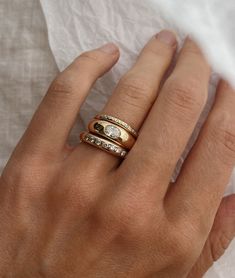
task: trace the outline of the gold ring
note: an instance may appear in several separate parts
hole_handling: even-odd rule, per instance
[[[125,158],[128,152],[125,149],[118,145],[106,139],[101,138],[95,135],[88,132],[82,132],[80,135],[81,142],[84,142],[96,147],[100,149],[118,157]]]
[[[123,121],[110,115],[102,114],[100,115],[98,115],[94,118],[101,120],[107,121],[111,123],[115,124],[121,127],[127,131],[131,134],[136,138],[138,137],[138,134],[136,130],[134,129],[129,125]]]
[[[89,123],[88,128],[91,133],[100,135],[100,136],[108,139],[129,150],[132,148],[135,143],[136,140],[134,136],[129,132],[125,129],[115,124],[113,124],[107,121],[95,119],[94,119]]]

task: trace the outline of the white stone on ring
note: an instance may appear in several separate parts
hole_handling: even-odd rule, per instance
[[[109,125],[105,126],[104,132],[105,134],[113,139],[117,139],[121,136],[121,132],[120,129],[113,125]]]

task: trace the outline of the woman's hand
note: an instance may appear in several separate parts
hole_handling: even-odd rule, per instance
[[[66,142],[79,110],[94,82],[114,65],[119,57],[119,51],[114,45],[110,44],[103,48],[83,53],[78,59],[56,78],[34,116],[27,130],[18,144],[1,176],[0,187],[0,276],[13,278],[62,277],[134,277],[200,277],[223,252],[234,236],[235,228],[235,196],[228,197],[221,203],[222,197],[235,163],[235,92],[223,81],[219,85],[214,106],[176,182],[170,183],[171,177],[177,162],[186,146],[205,104],[207,98],[210,69],[199,49],[191,40],[187,39],[170,76],[166,80],[166,74],[176,50],[177,43],[173,33],[164,31],[153,38],[144,48],[132,69],[121,79],[110,100],[102,112],[122,119],[140,132],[138,139],[124,161],[82,142],[75,148],[69,147]]]

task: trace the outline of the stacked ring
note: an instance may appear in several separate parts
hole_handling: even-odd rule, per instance
[[[123,158],[127,155],[127,151],[123,148],[113,143],[108,140],[101,138],[88,132],[82,132],[80,136],[81,141],[87,143],[100,149],[107,152],[119,157]]]
[[[117,144],[129,150],[132,148],[136,140],[135,139],[133,135],[128,132],[123,128],[117,125],[109,123],[110,122],[94,119],[89,124],[88,128],[90,132],[101,136],[108,139]]]
[[[119,119],[109,115],[104,115],[106,114],[102,115],[103,114],[99,115],[96,115],[96,119],[104,120],[117,125],[121,127],[131,134],[132,134],[136,139],[138,136],[137,130],[136,132],[131,126]]]
[[[128,152],[133,146],[135,142],[138,135],[136,131],[130,126],[126,123],[121,120],[109,115],[98,115],[89,123],[88,128],[89,131],[81,133],[80,137],[81,141],[89,144],[118,157],[125,158]]]

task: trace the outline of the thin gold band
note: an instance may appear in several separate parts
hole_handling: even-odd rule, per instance
[[[125,129],[116,124],[111,123],[107,121],[95,119],[94,119],[89,123],[88,128],[91,133],[96,134],[109,140],[110,140],[115,143],[126,149],[130,150],[133,146],[134,145],[136,140],[134,136],[129,132]]]

